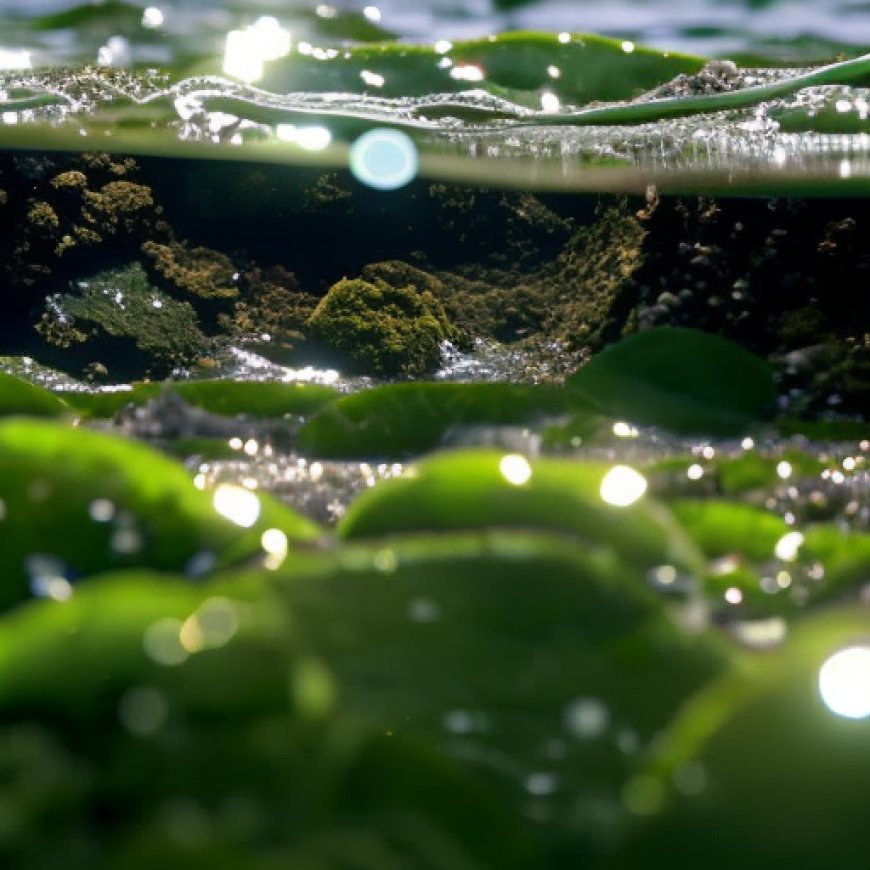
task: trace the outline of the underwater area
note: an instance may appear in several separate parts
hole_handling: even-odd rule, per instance
[[[3,870],[139,870],[146,867],[272,870],[768,870],[867,870],[870,715],[870,4],[854,0],[614,0],[381,0],[257,0],[0,0],[0,856]]]

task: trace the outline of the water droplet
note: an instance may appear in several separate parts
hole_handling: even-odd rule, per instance
[[[733,605],[740,605],[743,601],[743,592],[737,587],[732,586],[727,589],[724,594],[724,598],[727,603]]]
[[[256,494],[245,488],[229,484],[221,484],[215,490],[213,496],[213,505],[217,513],[243,528],[249,528],[255,524],[260,515],[260,501]]]
[[[782,561],[791,562],[796,559],[799,551],[804,542],[804,537],[802,533],[797,531],[793,531],[787,533],[778,540],[775,546],[774,551],[776,557]]]
[[[616,507],[627,507],[633,504],[643,496],[647,489],[647,482],[644,476],[629,466],[617,465],[610,469],[603,478],[600,488],[600,496],[607,503]]]
[[[189,654],[182,644],[181,639],[182,622],[175,618],[165,618],[152,623],[145,631],[143,637],[143,647],[147,655],[156,663],[167,666],[174,666],[182,664],[189,658]]]
[[[143,12],[141,24],[145,29],[156,29],[162,26],[164,22],[164,14],[160,8],[151,6],[146,8]]]
[[[56,601],[67,601],[72,597],[73,589],[65,575],[67,570],[63,561],[55,557],[42,554],[32,554],[25,559],[24,567],[30,578],[30,588],[33,595],[42,598],[49,598]]]
[[[118,704],[118,717],[124,727],[131,733],[140,737],[152,736],[162,728],[167,720],[169,707],[167,699],[163,692],[157,689],[149,687],[138,687],[130,689],[123,694]]]
[[[102,523],[111,521],[115,515],[115,505],[110,499],[100,498],[92,501],[89,506],[88,510],[90,518],[95,522],[100,522]]]
[[[409,617],[414,621],[420,623],[433,623],[438,621],[441,617],[441,609],[437,602],[430,599],[421,598],[417,598],[409,601],[408,611]]]
[[[555,774],[547,772],[534,772],[527,777],[525,783],[525,787],[529,794],[536,796],[545,796],[553,794],[558,789],[558,778]]]
[[[499,465],[499,470],[504,479],[509,483],[515,486],[521,486],[527,483],[532,477],[532,469],[527,459],[523,456],[519,454],[506,454],[501,459]]]
[[[110,542],[111,548],[117,553],[124,555],[131,555],[141,551],[143,544],[143,539],[141,534],[137,529],[129,527],[116,529],[113,533]]]
[[[285,533],[279,529],[275,528],[270,528],[265,531],[261,537],[261,546],[266,553],[266,557],[264,561],[265,567],[270,570],[276,570],[281,567],[287,556],[289,548],[289,542]]]
[[[610,717],[608,709],[600,700],[593,698],[580,698],[571,703],[566,709],[564,715],[564,721],[567,732],[580,739],[591,739],[602,735],[609,725]]]
[[[353,143],[350,153],[350,169],[355,178],[362,183],[379,190],[394,190],[404,186],[416,177],[419,165],[419,158],[416,146],[408,135],[398,130],[381,128],[371,130],[361,136]]]
[[[786,621],[780,617],[773,617],[768,619],[736,622],[729,626],[729,630],[741,643],[754,649],[769,649],[780,645],[787,638],[788,628]]]
[[[443,718],[443,722],[445,729],[454,734],[468,734],[478,732],[484,732],[487,728],[487,720],[484,714],[461,709],[448,711]]]
[[[864,719],[870,716],[870,646],[854,646],[835,653],[824,662],[819,673],[819,689],[821,697],[826,706],[834,713],[845,718],[856,719]]]
[[[213,649],[225,646],[235,635],[239,627],[239,618],[236,608],[230,600],[219,596],[209,598],[201,605],[196,614],[204,648]]]

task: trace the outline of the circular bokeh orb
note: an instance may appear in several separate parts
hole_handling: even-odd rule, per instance
[[[408,135],[398,130],[377,128],[369,131],[359,137],[353,144],[350,151],[350,169],[355,178],[363,184],[379,190],[395,190],[407,184],[416,177],[419,165],[419,158],[416,146]]]
[[[830,710],[841,717],[852,719],[864,719],[870,717],[870,646],[854,646],[837,652],[825,661],[820,670],[819,677],[819,690],[823,701]]]

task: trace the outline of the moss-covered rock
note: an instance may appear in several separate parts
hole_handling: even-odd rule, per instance
[[[219,328],[240,345],[254,348],[268,358],[282,360],[304,340],[308,322],[318,302],[318,298],[302,290],[295,276],[279,265],[265,269],[253,266],[241,273],[239,281],[239,297],[230,313],[224,313],[218,316]]]
[[[215,250],[201,246],[191,248],[185,243],[174,241],[164,244],[148,240],[142,246],[142,251],[155,271],[167,282],[185,295],[206,299],[224,299],[237,297],[236,276],[237,270],[228,256]]]
[[[112,245],[102,248],[108,260],[115,258],[119,249],[134,248],[145,238],[156,233],[161,212],[150,186],[139,179],[139,167],[135,161],[99,153],[74,156],[56,156],[24,155],[0,159],[0,175],[6,195],[7,207],[2,221],[3,240],[0,244],[4,273],[14,287],[31,288],[34,296],[54,283],[72,277],[95,247]]]
[[[196,313],[188,303],[176,300],[150,285],[141,264],[134,263],[122,269],[100,272],[89,280],[76,282],[73,292],[49,296],[37,329],[47,344],[65,350],[68,359],[83,367],[98,361],[116,377],[130,376],[144,370],[155,376],[167,375],[174,367],[190,364],[207,351],[209,343],[200,328]]]
[[[440,343],[455,336],[455,330],[448,321],[442,305],[429,291],[419,292],[412,287],[396,288],[382,281],[371,282],[360,279],[345,279],[335,284],[317,306],[308,323],[313,336],[354,371],[373,375],[403,377],[426,374],[437,368],[440,358]]]

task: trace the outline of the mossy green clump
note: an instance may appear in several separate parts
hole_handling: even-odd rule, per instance
[[[308,323],[313,336],[355,372],[386,377],[408,377],[424,375],[435,370],[440,363],[440,342],[456,337],[456,332],[449,322],[440,302],[429,291],[419,292],[412,287],[393,287],[383,281],[372,282],[359,279],[344,279],[333,285],[314,311]]]
[[[268,358],[282,361],[304,340],[306,325],[318,302],[317,297],[302,290],[294,274],[279,266],[264,269],[257,266],[253,266],[241,273],[239,280],[239,295],[230,313],[223,313],[218,316],[218,323],[222,330],[240,345],[253,348]]]
[[[202,246],[191,248],[185,243],[173,241],[168,244],[162,244],[149,240],[142,245],[142,250],[155,270],[163,279],[186,295],[202,299],[224,299],[237,297],[238,291],[235,282],[236,270],[231,260],[224,254]]]
[[[139,240],[154,232],[161,213],[150,186],[137,180],[138,166],[132,159],[114,158],[104,153],[68,157],[19,156],[0,160],[0,176],[3,180],[9,206],[0,253],[3,257],[3,270],[15,286],[39,290],[75,273],[76,269],[84,265],[83,258],[95,248],[109,244],[135,248]]]
[[[150,285],[141,264],[135,262],[124,268],[102,272],[87,281],[78,281],[74,292],[50,296],[37,329],[48,344],[71,353],[84,364],[98,361],[110,367],[115,376],[146,370],[155,376],[168,374],[175,367],[192,363],[207,351],[210,343],[201,330],[196,313],[188,303],[176,300]]]
[[[631,278],[643,261],[642,245],[645,235],[645,229],[624,199],[615,204],[601,206],[593,223],[578,230],[564,248],[555,264],[557,279],[554,283],[556,291],[549,307],[546,329],[562,338],[571,348],[597,350],[620,336],[631,307]]]

